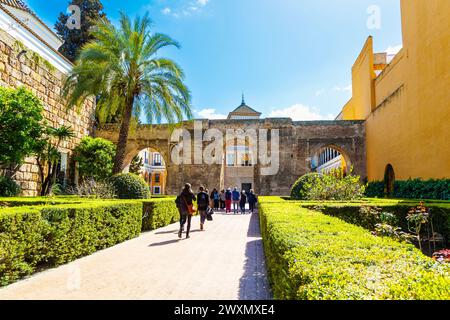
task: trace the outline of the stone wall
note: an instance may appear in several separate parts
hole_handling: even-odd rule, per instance
[[[363,180],[366,176],[365,121],[316,121],[294,122],[290,119],[263,119],[259,120],[202,120],[202,130],[217,129],[224,133],[229,129],[268,129],[270,134],[272,129],[278,129],[280,141],[279,155],[280,163],[278,172],[274,175],[265,176],[261,174],[261,164],[254,165],[253,187],[257,193],[264,195],[289,195],[292,184],[302,175],[311,171],[311,158],[324,147],[333,147],[343,154],[348,164],[354,167],[354,173],[359,174]],[[171,151],[174,144],[170,140],[172,129],[166,125],[141,125],[130,132],[126,154],[125,166],[141,150],[148,147],[154,148],[161,153],[166,162],[167,174],[167,182],[166,193],[175,194],[180,191],[185,182],[190,182],[196,190],[201,184],[210,189],[220,187],[223,171],[223,165],[189,164],[176,165],[171,158]],[[105,126],[96,132],[95,135],[116,142],[118,138],[119,127],[115,125]],[[187,122],[182,125],[193,136],[193,122]],[[239,182],[239,178],[231,175],[224,180]],[[204,142],[204,146],[209,144],[211,142]],[[246,180],[252,174],[247,174]]]
[[[63,81],[65,77],[62,73],[45,62],[41,59],[36,59],[36,55],[26,48],[27,52],[18,56],[22,49],[20,43],[0,29],[0,85],[8,87],[17,87],[24,86],[29,89],[42,101],[45,110],[44,116],[50,126],[58,128],[63,125],[69,126],[75,131],[76,135],[73,139],[68,140],[61,143],[60,151],[70,155],[71,151],[80,143],[81,138],[92,133],[95,105],[93,99],[86,101],[83,107],[79,111],[72,109],[68,111],[63,104],[60,97]],[[31,157],[26,159],[24,164],[20,168],[14,177],[21,186],[23,195],[28,196],[33,196],[38,194],[39,190],[39,174],[35,159]]]

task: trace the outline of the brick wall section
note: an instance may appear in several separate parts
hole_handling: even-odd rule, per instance
[[[17,58],[20,51],[15,44],[15,39],[11,37],[3,31],[0,31],[0,85],[8,87],[17,87],[24,86],[29,89],[42,101],[45,110],[44,116],[48,124],[54,127],[59,127],[63,125],[69,126],[75,131],[76,135],[73,139],[61,143],[60,151],[70,153],[79,143],[83,136],[90,135],[93,127],[93,120],[95,105],[93,99],[87,100],[79,112],[75,109],[67,110],[60,98],[63,82],[65,75],[56,69],[50,68],[44,63],[36,63],[35,59],[32,59],[31,50]],[[39,174],[35,159],[31,157],[26,159],[24,163],[16,174],[15,178],[22,188],[23,195],[28,196],[33,196],[38,194],[39,182]]]

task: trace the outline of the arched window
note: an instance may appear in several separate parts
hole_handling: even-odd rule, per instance
[[[388,164],[385,169],[384,179],[385,187],[385,192],[387,196],[391,196],[393,194],[394,190],[395,175],[393,167],[391,164]]]

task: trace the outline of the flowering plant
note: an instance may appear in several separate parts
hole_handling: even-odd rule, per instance
[[[438,251],[434,253],[433,254],[433,259],[440,262],[450,262],[450,249],[445,249]]]
[[[421,244],[420,232],[421,232],[422,225],[427,224],[430,220],[430,215],[429,211],[423,204],[423,202],[419,202],[421,203],[416,207],[411,208],[408,213],[406,217],[406,218],[408,222],[408,228],[410,232],[414,233],[418,240],[419,244],[419,248],[422,249]]]

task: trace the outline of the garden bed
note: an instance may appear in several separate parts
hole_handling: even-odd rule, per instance
[[[269,275],[275,298],[280,299],[450,299],[450,268],[448,264],[440,264],[425,256],[411,244],[402,243],[387,237],[374,236],[367,230],[361,227],[301,206],[301,202],[287,201],[274,197],[261,197],[259,206],[261,227]]]

